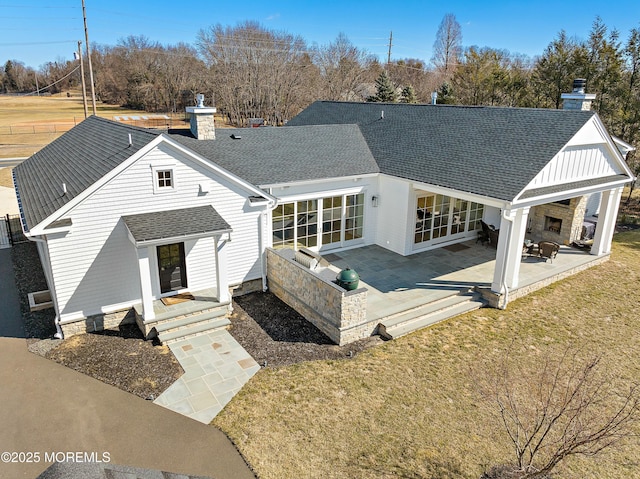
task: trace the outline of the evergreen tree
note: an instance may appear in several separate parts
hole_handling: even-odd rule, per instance
[[[383,70],[377,79],[375,83],[377,92],[375,96],[369,97],[368,101],[375,102],[397,102],[397,96],[395,87],[392,82],[385,70]]]
[[[402,103],[416,103],[417,101],[415,90],[412,85],[409,85],[402,89],[400,101]]]

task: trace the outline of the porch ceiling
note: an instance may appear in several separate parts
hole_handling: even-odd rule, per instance
[[[490,247],[483,246],[472,241],[456,245],[452,250],[441,248],[411,255],[405,257],[375,245],[323,255],[337,270],[348,266],[357,271],[361,279],[361,286],[368,288],[367,303],[367,319],[380,318],[438,300],[458,291],[467,290],[475,286],[489,287],[493,278],[496,250]],[[523,258],[520,270],[520,289],[544,281],[561,273],[598,259],[581,250],[562,246],[558,255],[552,263],[536,258]]]
[[[133,242],[138,246],[161,240],[174,239],[183,239],[191,237],[200,237],[224,233],[233,231],[230,226],[217,212],[211,205],[196,207],[123,216],[122,218],[128,229]]]

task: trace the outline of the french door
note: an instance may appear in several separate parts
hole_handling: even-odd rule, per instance
[[[480,222],[483,212],[483,205],[478,203],[438,194],[418,193],[416,200],[416,219],[414,235],[414,246],[419,247],[438,243],[448,239],[454,239],[462,237],[466,233],[480,228]]]
[[[315,250],[323,250],[342,247],[363,238],[364,214],[364,193],[340,195],[319,199],[305,200],[280,204],[272,213],[273,248],[280,248],[287,247],[297,249],[305,247]]]

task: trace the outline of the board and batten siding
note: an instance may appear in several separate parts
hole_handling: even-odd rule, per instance
[[[73,222],[70,232],[51,237],[48,243],[52,272],[55,282],[61,321],[76,319],[129,306],[140,301],[141,292],[136,249],[128,237],[128,231],[121,216],[210,205],[232,226],[232,241],[226,244],[229,284],[238,284],[261,276],[257,224],[260,211],[249,206],[249,193],[236,184],[218,175],[167,144],[160,144],[100,188],[64,216]],[[194,290],[215,286],[214,241],[210,238],[185,241],[188,287]],[[171,167],[174,171],[175,191],[164,193],[154,193],[154,178],[151,167]],[[159,295],[159,284],[155,254],[150,261],[154,295]],[[200,184],[207,184],[208,193],[201,193]]]
[[[526,188],[537,188],[597,177],[603,177],[620,173],[604,145],[582,146],[584,147],[571,146],[566,148],[552,159],[538,174],[530,183]]]

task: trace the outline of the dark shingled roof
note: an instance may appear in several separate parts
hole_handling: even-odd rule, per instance
[[[137,243],[169,238],[185,237],[231,231],[231,227],[217,212],[210,204],[205,206],[130,215],[122,217],[131,234]]]
[[[308,180],[331,178],[372,173],[378,173],[379,169],[357,125],[316,125],[291,128],[280,128],[270,127],[235,129],[216,129],[216,140],[198,140],[189,135],[171,132],[171,137],[185,146],[236,175],[257,186]],[[231,138],[238,135],[239,139]]]
[[[23,216],[27,228],[31,229],[84,191],[159,135],[158,131],[148,130],[117,123],[95,116],[91,116],[13,169]],[[63,182],[66,186],[67,193],[63,194]],[[132,146],[129,145],[129,133],[132,138]]]
[[[504,200],[513,200],[595,113],[591,111],[574,111],[541,109],[369,103],[331,102],[317,101],[291,120],[287,127],[324,124],[358,124],[382,173]]]

